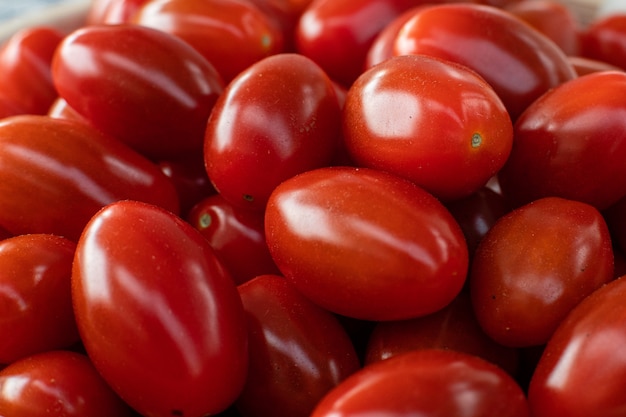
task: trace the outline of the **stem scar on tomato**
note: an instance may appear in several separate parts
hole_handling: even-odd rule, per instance
[[[482,144],[482,136],[479,134],[481,133],[474,133],[471,139],[471,144],[472,148],[476,148],[481,146],[480,145]]]
[[[243,194],[242,196],[245,201],[252,202],[254,201],[254,197],[251,195],[247,194]]]
[[[212,221],[212,217],[211,215],[207,213],[204,213],[200,216],[199,221],[199,225],[202,229],[206,229],[211,225]]]
[[[181,417],[184,416],[184,412],[181,410],[172,410],[171,413],[172,416],[177,416]]]

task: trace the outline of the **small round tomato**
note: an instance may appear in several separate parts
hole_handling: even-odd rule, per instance
[[[356,80],[348,91],[343,111],[343,135],[350,157],[357,165],[388,171],[412,181],[442,200],[452,200],[468,196],[486,184],[503,166],[510,152],[513,139],[513,126],[507,111],[497,94],[479,75],[465,67],[452,62],[422,55],[406,55],[391,58],[367,70]]]
[[[626,71],[626,13],[613,13],[604,16],[593,21],[582,31],[581,38],[581,54],[585,57],[602,61],[619,67]]]
[[[465,281],[468,262],[468,252],[462,231],[452,216],[436,198],[408,180],[380,171],[365,168],[329,167],[306,172],[285,181],[276,188],[270,197],[265,214],[266,237],[270,251],[281,272],[300,291],[311,300],[333,312],[350,317],[368,320],[385,320],[404,319],[432,313],[444,307],[459,293]]]

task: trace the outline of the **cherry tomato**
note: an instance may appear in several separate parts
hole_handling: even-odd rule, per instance
[[[313,0],[248,0],[274,20],[280,29],[283,35],[283,48],[285,52],[295,52],[295,44],[294,37],[295,29],[302,14]]]
[[[72,277],[72,293],[78,328],[86,351],[103,377],[123,399],[142,415],[198,417],[222,412],[234,402],[244,384],[247,368],[247,335],[244,311],[236,286],[207,243],[197,230],[171,213],[150,204],[127,200],[107,205],[93,217],[78,242]]]
[[[396,37],[394,51],[395,55],[422,54],[450,60],[467,66],[475,70],[491,85],[501,98],[510,114],[512,120],[516,120],[525,108],[541,95],[552,88],[577,76],[565,54],[554,42],[513,15],[495,7],[475,4],[450,4],[430,7],[422,9],[406,22]]]
[[[624,301],[626,294],[626,280],[622,277],[597,290],[582,301],[565,319],[548,343],[538,363],[530,384],[528,396],[533,415],[537,417],[559,416],[564,417],[584,417],[617,416],[622,415],[626,402],[623,389],[626,377],[626,360],[619,349],[626,341],[626,305]]]
[[[245,417],[258,417],[283,415],[293,417],[308,417],[319,400],[329,391],[361,367],[353,345],[345,330],[334,315],[314,304],[303,296],[285,278],[274,275],[261,275],[239,286],[239,291],[248,319],[250,364],[245,388],[235,404]]]
[[[323,70],[308,58],[295,54],[279,54],[264,59],[251,66],[230,83],[215,105],[207,125],[204,154],[208,175],[218,192],[233,204],[259,210],[263,209],[272,190],[281,182],[300,172],[330,164],[336,150],[340,129],[340,109],[334,86]]]
[[[620,13],[614,13],[594,20],[582,31],[581,40],[582,56],[602,61],[619,67],[626,71],[626,14]]]
[[[475,356],[449,350],[426,349],[413,351],[371,364],[350,376],[324,397],[310,417],[354,417],[368,415],[453,417],[464,416],[468,417],[489,416],[512,417],[530,417],[528,403],[520,387],[511,376],[497,366]]]
[[[158,205],[178,213],[178,198],[174,186],[158,167],[117,140],[104,136],[84,123],[35,115],[24,115],[3,119],[0,123],[0,225],[13,234],[50,233],[76,240],[87,222],[101,207],[116,200],[134,199]]]
[[[130,23],[133,17],[144,4],[151,0],[91,0],[86,17],[85,25],[113,24]]]
[[[574,68],[578,76],[589,74],[594,72],[605,71],[618,71],[623,70],[620,68],[602,61],[596,59],[588,58],[581,56],[569,56],[568,59]]]
[[[123,402],[105,382],[86,356],[78,353],[58,350],[60,351],[48,351],[27,357],[13,363],[0,371],[0,415],[20,417],[88,417],[131,417],[135,415],[127,404]]]
[[[608,207],[626,194],[626,137],[626,119],[624,115],[626,105],[620,97],[626,93],[626,72],[599,72],[576,79],[555,88],[533,103],[516,123],[514,131],[514,143],[509,159],[497,176],[503,193],[515,207],[545,196],[556,196],[588,203],[600,209]]]
[[[61,97],[57,97],[50,107],[48,111],[47,115],[53,118],[65,119],[69,119],[89,124],[89,123],[83,116],[78,113]]]
[[[385,320],[404,319],[432,313],[444,307],[460,292],[466,277],[468,258],[467,248],[461,229],[452,216],[438,200],[415,184],[396,176],[372,169],[344,167],[329,167],[306,172],[281,183],[270,196],[265,214],[266,237],[270,251],[281,272],[297,289],[314,302],[338,314],[366,320]]]
[[[266,57],[283,51],[283,42],[282,33],[275,25],[271,18],[247,0],[152,0],[147,2],[134,16],[132,21],[137,24],[154,28],[175,35],[190,44],[214,66],[225,82],[229,82],[242,71],[257,61]]]
[[[475,253],[469,278],[472,300],[478,321],[488,335],[503,345],[518,347],[540,345],[547,342],[557,327],[573,307],[593,291],[613,279],[613,256],[611,240],[607,225],[599,211],[592,206],[581,202],[554,197],[546,197],[519,208],[500,218],[484,237]]]
[[[59,45],[52,62],[53,81],[60,95],[68,104],[97,128],[107,134],[120,140],[146,156],[160,159],[195,151],[201,151],[206,121],[217,98],[223,90],[223,81],[215,69],[207,60],[188,44],[175,36],[155,29],[129,24],[115,25],[99,25],[83,27],[69,34]]]
[[[506,109],[495,91],[475,72],[455,63],[423,55],[405,55],[389,59],[364,72],[353,84],[348,91],[343,113],[343,134],[349,154],[357,165],[388,171],[412,181],[442,200],[452,200],[468,196],[486,184],[503,166],[510,152],[513,139],[513,126]]]

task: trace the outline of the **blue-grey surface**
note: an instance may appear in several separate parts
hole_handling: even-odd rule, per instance
[[[0,21],[4,21],[27,13],[36,11],[55,4],[61,3],[64,0],[0,0]]]

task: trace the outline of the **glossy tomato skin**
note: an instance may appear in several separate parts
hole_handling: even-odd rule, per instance
[[[78,328],[86,350],[100,373],[121,397],[142,415],[159,416],[179,415],[197,417],[221,412],[231,405],[243,387],[247,368],[247,337],[244,311],[234,283],[204,238],[191,226],[171,213],[152,205],[128,200],[109,205],[96,214],[87,226],[78,243],[72,277],[72,293]]]
[[[500,368],[476,356],[449,350],[427,349],[409,352],[366,366],[345,380],[320,402],[310,417],[354,417],[366,415],[374,410],[381,415],[391,415],[400,417],[418,416],[455,417],[461,415],[471,417],[477,416],[530,417],[527,401],[521,389],[511,376]]]
[[[559,327],[547,345],[537,365],[529,387],[529,402],[534,416],[541,417],[553,416],[578,417],[618,416],[622,414],[626,403],[623,394],[624,379],[626,378],[626,363],[618,348],[626,343],[625,322],[626,312],[623,300],[626,295],[626,280],[621,277],[594,292],[580,303],[567,317]]]
[[[259,417],[285,415],[292,417],[308,417],[321,398],[343,380],[361,367],[353,345],[345,330],[335,316],[305,298],[283,277],[275,275],[262,275],[246,282],[238,287],[248,319],[249,343],[249,369],[245,387],[236,404],[244,417]]]
[[[0,267],[3,272],[0,276],[0,286],[2,290],[0,300],[0,333],[8,336],[0,338],[0,363],[8,364],[32,354],[57,349],[66,348],[79,341],[72,307],[70,281],[74,253],[76,244],[68,239],[57,236],[44,234],[31,234],[17,236],[0,241]]]
[[[83,27],[66,36],[55,52],[52,64],[53,82],[59,94],[74,109],[98,129],[109,135],[118,139],[144,155],[153,158],[166,158],[202,149],[204,127],[213,105],[223,90],[223,81],[213,66],[191,46],[173,35],[154,29],[131,24],[97,25]]]
[[[448,304],[458,293],[465,282],[468,260],[467,248],[461,229],[443,205],[430,194],[409,181],[385,172],[370,169],[345,167],[329,167],[306,172],[281,183],[271,195],[265,214],[266,237],[271,254],[284,276],[309,299],[333,312],[353,318],[378,321],[410,318],[434,312]]]
[[[452,62],[422,55],[406,55],[393,57],[366,71],[356,80],[348,91],[343,112],[343,134],[348,152],[357,165],[387,171],[411,180],[443,201],[466,197],[485,185],[503,166],[510,152],[513,139],[513,126],[507,110],[494,90],[479,75],[465,67]]]
[[[207,124],[204,153],[206,169],[210,179],[220,194],[234,204],[256,210],[263,209],[272,190],[281,182],[303,171],[329,165],[336,151],[340,127],[340,109],[334,86],[324,71],[310,59],[297,54],[279,54],[264,59],[251,66],[230,83],[215,105]]]
[[[607,224],[598,210],[586,203],[554,197],[546,197],[519,208],[502,217],[490,230],[480,243],[473,260],[469,281],[473,305],[479,322],[487,334],[503,345],[521,347],[545,344],[566,315],[584,298],[595,290],[613,279],[613,256],[611,240]]]
[[[176,213],[178,209],[178,197],[172,183],[154,164],[119,141],[105,136],[83,123],[35,115],[23,115],[5,119],[0,122],[0,224],[13,234],[50,233],[76,240],[91,217],[103,206],[117,200],[134,199],[158,205]]]
[[[568,59],[576,71],[579,76],[585,75],[596,72],[603,71],[619,71],[623,69],[608,63],[596,59],[579,56],[569,56]]]
[[[58,416],[77,417],[91,416],[96,417],[131,417],[135,415],[128,405],[121,400],[100,376],[87,356],[69,351],[58,350],[44,352],[27,357],[13,363],[0,371],[0,415],[20,417],[54,417]]]
[[[87,12],[85,24],[88,25],[111,24],[115,24],[130,23],[135,15],[142,6],[151,0],[92,0],[90,4]]]
[[[583,76],[555,88],[533,103],[516,123],[514,129],[514,143],[509,159],[497,176],[503,193],[513,206],[520,206],[541,197],[554,196],[581,201],[603,209],[614,203],[626,194],[626,165],[622,163],[626,157],[626,120],[623,116],[624,104],[620,98],[626,91],[626,73],[608,71]]]
[[[581,40],[581,54],[585,57],[602,61],[619,67],[623,70],[626,70],[626,15],[618,13],[597,19],[582,31]]]
[[[468,66],[480,74],[494,89],[503,101],[513,121],[537,98],[550,89],[577,76],[563,51],[551,40],[524,22],[507,12],[492,6],[459,3],[461,4],[438,5],[418,11],[411,19],[407,21],[396,37],[394,51],[395,55],[423,54],[453,61]]]

